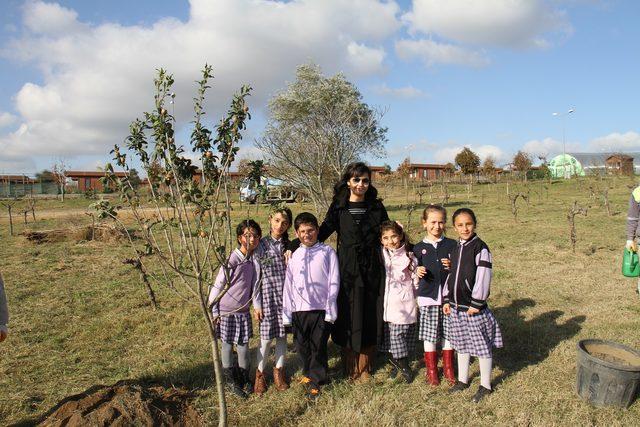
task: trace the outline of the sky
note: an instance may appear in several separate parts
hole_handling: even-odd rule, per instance
[[[253,114],[238,157],[262,158],[253,143],[261,134],[268,119],[267,101],[294,79],[296,66],[310,61],[319,65],[327,76],[341,72],[359,88],[365,103],[386,112],[380,122],[388,128],[387,157],[378,160],[363,152],[362,157],[374,165],[388,164],[394,168],[408,155],[413,163],[448,163],[466,145],[482,157],[492,156],[499,164],[507,164],[520,149],[535,158],[568,152],[640,151],[640,25],[640,2],[629,0],[301,0],[279,1],[255,0],[82,0],[36,1],[0,0],[0,173],[36,173],[62,160],[70,169],[95,170],[110,160],[109,150],[127,137],[129,123],[153,107],[153,79],[158,68],[165,68],[176,78],[174,111],[180,131],[177,138],[187,142],[196,80],[205,62],[212,65],[215,75],[205,108],[212,123],[223,114],[232,94],[245,83],[254,88],[249,104]]]

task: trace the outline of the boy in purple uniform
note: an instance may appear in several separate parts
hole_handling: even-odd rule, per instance
[[[337,298],[340,280],[337,255],[333,248],[318,241],[319,224],[314,214],[303,212],[294,219],[294,228],[302,246],[292,254],[287,266],[283,292],[283,323],[293,327],[295,345],[303,363],[303,383],[307,385],[308,397],[314,399],[319,395],[320,385],[327,383],[328,358],[327,345],[331,325],[337,317]]]

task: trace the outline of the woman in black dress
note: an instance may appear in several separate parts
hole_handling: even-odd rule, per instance
[[[335,185],[333,199],[319,232],[319,240],[324,241],[335,231],[338,237],[337,250],[339,261],[341,284],[337,302],[338,308],[338,317],[332,329],[332,340],[343,348],[343,362],[346,375],[352,379],[367,380],[370,376],[377,343],[383,341],[383,308],[385,272],[381,259],[379,234],[380,224],[388,219],[388,215],[371,182],[371,170],[364,163],[358,162],[347,166],[339,182]]]

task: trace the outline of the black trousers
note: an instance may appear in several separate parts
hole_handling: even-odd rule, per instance
[[[330,332],[331,324],[324,321],[325,314],[325,310],[313,310],[315,311],[294,312],[292,316],[292,323],[295,343],[297,352],[301,356],[303,367],[303,374],[311,379],[312,383],[317,386],[327,382],[328,361],[327,344]]]

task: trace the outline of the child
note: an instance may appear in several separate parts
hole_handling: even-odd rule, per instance
[[[474,212],[467,208],[460,208],[453,215],[453,224],[460,238],[458,243],[452,254],[451,272],[447,279],[444,295],[443,313],[450,317],[450,336],[452,343],[458,354],[458,381],[451,389],[452,393],[469,388],[468,379],[469,362],[471,354],[479,358],[481,385],[472,400],[477,403],[491,392],[492,347],[500,348],[503,344],[500,328],[486,301],[489,295],[492,272],[492,257],[488,247],[475,233],[477,221]]]
[[[292,254],[287,266],[283,294],[283,324],[293,326],[295,346],[303,362],[303,382],[307,387],[307,396],[312,399],[317,398],[321,385],[327,382],[328,359],[327,344],[331,325],[337,318],[337,298],[340,282],[337,254],[332,248],[318,241],[319,226],[316,217],[304,211],[295,218],[294,227],[301,246]]]
[[[383,257],[386,274],[383,317],[385,322],[384,327],[385,336],[383,350],[389,351],[392,356],[391,362],[394,367],[394,374],[399,370],[405,382],[410,383],[412,379],[412,375],[407,358],[414,352],[416,335],[416,322],[417,318],[415,296],[418,279],[414,272],[418,263],[408,247],[408,240],[401,225],[394,221],[386,221],[381,224],[381,238]]]
[[[443,316],[441,308],[443,287],[449,273],[450,257],[456,245],[455,240],[444,237],[444,231],[446,220],[446,209],[439,205],[430,204],[424,209],[422,217],[422,225],[426,233],[425,239],[414,246],[414,254],[418,260],[417,274],[420,278],[417,300],[420,312],[419,331],[419,339],[424,342],[424,359],[426,370],[426,380],[429,385],[436,386],[440,383],[437,367],[437,345],[440,340],[442,344],[443,372],[444,376],[451,384],[455,384],[455,377],[453,365],[454,351],[449,340],[449,327],[448,317]]]
[[[259,243],[261,235],[261,228],[255,221],[248,219],[241,222],[236,229],[237,240],[239,245],[231,254],[227,262],[227,269],[223,265],[219,270],[215,283],[210,292],[209,301],[212,311],[213,319],[220,319],[216,324],[216,335],[222,342],[221,358],[226,385],[231,392],[245,399],[252,391],[252,385],[249,376],[249,340],[252,336],[252,324],[249,312],[249,305],[253,294],[258,294],[260,271],[258,260],[253,254]],[[236,344],[239,368],[233,369],[233,344]],[[217,303],[213,303],[228,282],[229,286],[227,291]]]
[[[262,279],[260,298],[254,298],[254,311],[257,319],[260,323],[260,347],[257,353],[257,367],[253,392],[261,396],[267,388],[264,372],[265,359],[268,357],[270,344],[272,339],[276,339],[275,354],[276,363],[273,372],[274,382],[277,390],[283,391],[289,388],[285,378],[284,361],[287,348],[287,340],[282,320],[282,299],[286,268],[284,257],[284,252],[289,240],[287,231],[292,223],[292,215],[291,210],[285,207],[274,210],[269,217],[270,234],[261,239],[259,248]]]

